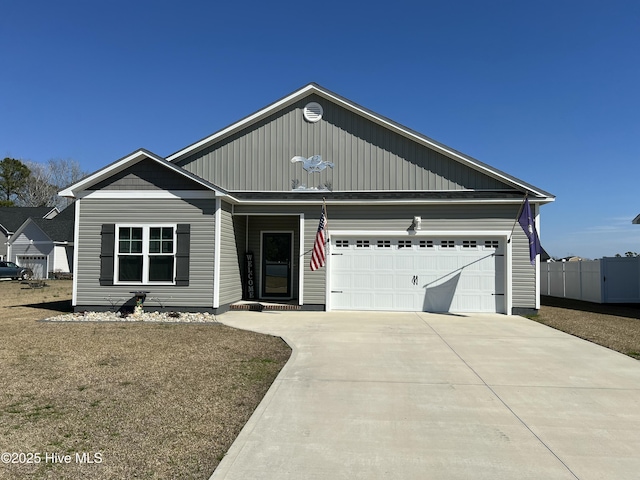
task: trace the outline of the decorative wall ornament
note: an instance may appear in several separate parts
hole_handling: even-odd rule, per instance
[[[332,183],[328,181],[315,187],[309,187],[305,184],[301,183],[300,179],[294,179],[291,183],[292,191],[333,191]]]
[[[304,170],[310,173],[319,172],[323,171],[329,166],[332,170],[334,166],[333,162],[323,161],[321,155],[314,155],[308,158],[300,156],[295,156],[291,159],[291,163],[302,162]]]

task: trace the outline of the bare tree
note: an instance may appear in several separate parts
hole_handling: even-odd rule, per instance
[[[44,206],[55,206],[57,201],[57,189],[53,183],[51,173],[47,165],[30,161],[24,162],[31,172],[23,189],[19,203],[23,206],[35,207]]]
[[[23,191],[19,203],[23,206],[55,206],[61,209],[65,208],[71,200],[57,196],[57,192],[69,185],[73,184],[85,176],[84,172],[77,161],[72,159],[51,159],[45,164],[29,161],[25,162],[31,172]]]

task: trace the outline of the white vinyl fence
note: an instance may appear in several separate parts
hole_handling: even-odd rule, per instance
[[[555,262],[541,263],[540,274],[541,295],[545,295],[582,300],[597,303],[640,303],[640,257],[606,257],[598,260],[569,262]]]

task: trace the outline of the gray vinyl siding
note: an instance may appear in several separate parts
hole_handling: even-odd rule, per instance
[[[408,230],[414,216],[422,216],[422,233],[429,232],[458,231],[511,231],[520,205],[442,205],[382,206],[361,205],[357,206],[328,205],[327,210],[329,235],[334,230],[390,231],[395,232]],[[320,206],[285,206],[277,207],[280,213],[305,213],[304,242],[304,254],[299,257],[304,269],[304,304],[326,304],[326,267],[312,272],[309,267],[310,253],[315,239],[320,213]],[[529,263],[528,240],[517,223],[514,231],[512,255],[512,302],[514,308],[535,308],[535,268]],[[236,214],[250,213],[255,214],[272,212],[274,207],[264,206],[236,206],[235,210]],[[259,244],[255,242],[250,246],[258,256]],[[249,217],[250,224],[261,217]],[[275,217],[263,217],[269,219]]]
[[[91,190],[200,190],[204,190],[205,187],[167,168],[162,167],[152,160],[145,159],[120,172],[115,174],[91,187]]]
[[[9,239],[9,236],[7,235],[2,231],[0,231],[0,260],[6,259],[7,251],[7,243]]]
[[[220,267],[220,305],[225,305],[242,299],[241,265],[237,242],[241,242],[244,246],[244,236],[238,235],[234,228],[234,220],[231,213],[231,206],[222,201],[221,222]]]
[[[330,184],[334,191],[399,190],[491,190],[512,188],[496,180],[412,140],[364,118],[325,99],[312,95],[277,112],[265,119],[223,140],[212,146],[178,162],[185,169],[229,191],[290,191],[295,180],[309,187]],[[321,172],[309,173],[303,170],[301,163],[290,163],[294,156],[309,157],[320,154],[323,160],[334,163],[334,169],[328,168]],[[316,101],[324,107],[323,119],[316,123],[309,123],[303,119],[303,108],[309,101]]]
[[[110,300],[120,305],[133,296],[130,292],[142,289],[150,292],[145,303],[152,307],[162,304],[166,307],[174,307],[186,310],[190,308],[213,308],[215,208],[215,199],[196,199],[187,201],[176,199],[98,199],[86,198],[79,201],[79,236],[76,252],[78,259],[78,269],[75,273],[77,285],[77,306],[110,306]],[[101,224],[124,223],[146,224],[187,223],[191,225],[190,246],[190,277],[188,286],[158,285],[125,285],[99,286],[100,264]]]

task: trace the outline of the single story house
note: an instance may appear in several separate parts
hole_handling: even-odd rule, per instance
[[[19,227],[30,217],[41,218],[54,218],[60,211],[54,207],[0,207],[0,260],[10,260],[10,246],[9,241]]]
[[[75,221],[75,208],[71,205],[52,218],[29,217],[16,231],[9,241],[10,254],[9,260],[32,269],[34,278],[47,279],[54,275],[61,273],[67,274],[73,272],[73,254],[74,248],[73,244]]]
[[[539,206],[553,201],[555,196],[367,109],[316,84],[310,84],[211,135],[164,158],[140,148],[63,190],[60,195],[76,199],[73,304],[76,310],[107,309],[120,299],[130,300],[139,292],[147,293],[145,308],[156,308],[223,312],[242,299],[289,303],[308,310],[372,310],[523,313],[539,309],[539,258],[530,264],[528,237],[515,222],[526,195],[539,232]],[[323,205],[326,205],[326,265],[312,271],[310,262]]]

